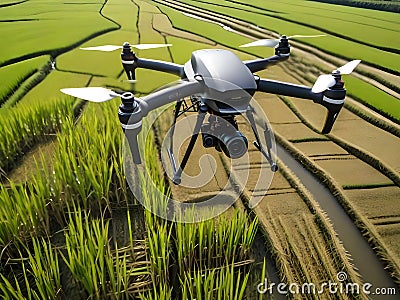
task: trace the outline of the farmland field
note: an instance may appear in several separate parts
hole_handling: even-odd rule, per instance
[[[398,14],[311,1],[225,1],[113,0],[57,1],[41,0],[11,1],[0,3],[2,42],[0,54],[0,176],[0,295],[8,299],[129,299],[270,299],[256,291],[261,281],[293,283],[337,281],[340,272],[352,283],[372,282],[375,287],[397,287],[400,280],[400,156],[399,48],[400,26]],[[250,165],[240,166],[237,174],[231,172],[232,161],[222,154],[196,144],[187,166],[187,175],[195,176],[202,171],[199,162],[205,163],[211,176],[207,183],[198,188],[174,185],[162,168],[163,142],[172,120],[173,106],[169,107],[151,125],[145,118],[142,125],[150,130],[138,136],[146,169],[125,169],[125,141],[117,115],[119,99],[105,103],[86,103],[60,93],[59,89],[68,87],[103,86],[127,90],[134,88],[135,96],[143,96],[179,77],[138,68],[135,86],[125,82],[119,51],[99,53],[78,49],[108,44],[171,43],[172,47],[134,51],[138,56],[184,64],[193,51],[206,48],[232,50],[242,61],[273,55],[273,49],[238,47],[255,39],[277,37],[282,34],[327,34],[319,38],[293,40],[290,60],[256,73],[262,77],[311,86],[319,76],[352,59],[363,60],[352,76],[345,76],[348,99],[330,135],[321,134],[326,109],[298,98],[256,93],[254,98],[265,113],[276,136],[279,171],[272,177],[265,191],[256,184],[267,164],[253,145],[251,129],[243,118],[237,117],[239,127],[249,140]],[[170,222],[161,217],[169,209],[164,195],[185,203],[196,203],[208,200],[221,192],[233,204],[217,217],[197,223]],[[292,293],[293,299],[353,299],[355,295],[342,293],[331,294],[325,289],[323,296]],[[250,174],[243,192],[237,193],[239,172]],[[339,218],[323,202],[328,196],[340,210]],[[193,129],[185,125],[175,134],[179,138]],[[201,212],[192,211],[185,219],[196,219]],[[254,198],[261,199],[259,206],[251,207]],[[156,207],[157,215],[142,207]],[[180,149],[178,160],[182,160],[184,150]],[[346,219],[351,223],[342,233]],[[361,292],[360,299],[370,298]],[[184,117],[195,115],[188,111]]]

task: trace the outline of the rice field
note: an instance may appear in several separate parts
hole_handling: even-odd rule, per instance
[[[189,59],[191,51],[212,47],[232,49],[243,59],[271,55],[271,49],[256,49],[246,53],[239,51],[238,45],[248,42],[248,38],[225,30],[219,25],[190,18],[158,1],[117,0],[62,3],[43,0],[0,7],[0,19],[4,20],[5,46],[20,42],[17,51],[11,51],[11,46],[0,50],[0,77],[12,75],[1,91],[5,103],[0,109],[0,167],[2,183],[0,189],[0,294],[7,299],[203,299],[265,299],[257,292],[257,285],[271,275],[266,270],[274,267],[281,282],[325,282],[344,270],[354,283],[362,281],[327,216],[303,185],[283,162],[260,206],[250,213],[244,208],[256,184],[252,176],[240,201],[219,217],[197,223],[183,223],[166,221],[142,207],[128,189],[123,161],[124,139],[116,113],[120,102],[116,99],[102,105],[86,104],[60,95],[58,88],[105,85],[127,89],[117,52],[95,55],[76,48],[106,44],[119,44],[126,40],[132,43],[173,43],[172,48],[137,51],[138,56],[183,63]],[[286,101],[271,95],[257,95],[274,129],[315,164],[336,179],[346,201],[354,207],[368,236],[379,248],[381,257],[387,261],[393,276],[398,279],[398,229],[397,204],[392,201],[400,191],[384,171],[375,169],[360,157],[371,153],[398,172],[399,161],[390,148],[397,145],[392,135],[377,128],[345,110],[332,136],[322,136],[314,127],[320,128],[321,115],[294,99]],[[213,180],[199,192],[173,186],[164,175],[159,162],[160,139],[165,132],[168,117],[162,116],[148,136],[139,136],[150,178],[136,174],[145,203],[166,211],[167,203],[153,189],[153,181],[164,194],[195,201],[212,196],[227,178],[227,163],[221,156],[215,155],[220,169]],[[280,9],[282,2],[271,3],[266,9],[262,1],[242,4],[238,1],[203,2],[183,1],[245,20],[275,31],[288,33],[313,34],[326,26],[316,16],[314,28],[306,28],[300,15],[307,11],[319,15],[326,4],[312,3],[303,8],[290,0],[286,16]],[[332,21],[330,30],[341,32],[347,37],[334,37],[326,50],[324,41],[310,40],[310,45],[330,53],[362,41],[368,15],[337,7],[330,11],[341,21],[354,14],[355,31],[350,43],[344,29],[349,24]],[[137,94],[145,94],[177,78],[157,73],[147,70],[138,70]],[[355,99],[376,107],[378,98],[389,99],[388,95],[356,79],[348,82]],[[49,63],[50,55],[56,67],[46,73],[43,81],[30,85],[28,76]],[[10,180],[10,173],[22,164],[31,150],[35,161],[18,180]],[[376,32],[396,31],[387,24],[396,21],[378,11]],[[350,121],[371,134],[353,139],[345,128]],[[288,78],[286,68],[275,67],[261,74],[274,79]],[[356,158],[337,142],[340,138],[362,149]],[[390,53],[379,61],[385,69],[398,71]],[[393,50],[397,45],[385,43],[385,37],[375,35],[369,42]],[[395,109],[387,101],[386,108],[378,107],[394,119],[398,119]],[[260,254],[255,242],[260,232],[267,249]],[[311,77],[323,67],[304,66]],[[46,153],[40,150],[50,139],[53,145]],[[365,50],[365,59],[383,50],[372,49],[371,55]],[[384,210],[377,198],[391,206]],[[274,266],[266,265],[266,257],[271,258]],[[352,295],[340,295],[340,299],[351,299]],[[358,48],[362,51],[370,46],[365,43]],[[383,148],[377,146],[384,142],[391,146]],[[323,294],[327,298],[338,299],[333,295]],[[306,116],[310,123],[304,122],[300,116]],[[372,145],[369,139],[376,140],[378,145]],[[10,35],[15,30],[22,35]],[[257,172],[257,164],[250,169]],[[189,172],[197,173],[195,166]]]
[[[49,162],[43,155],[35,170],[30,170],[32,176],[29,183],[20,185],[9,181],[1,189],[1,263],[2,273],[0,289],[5,297],[35,299],[67,297],[96,298],[123,298],[134,297],[159,299],[171,295],[174,286],[182,284],[182,290],[177,288],[176,295],[206,295],[211,291],[192,290],[194,281],[200,281],[205,275],[214,285],[214,278],[219,278],[214,288],[221,286],[218,298],[223,299],[233,294],[242,299],[248,276],[243,273],[243,265],[251,263],[250,250],[257,227],[257,220],[250,222],[244,213],[237,213],[229,219],[222,218],[218,221],[219,231],[215,231],[216,225],[214,221],[181,229],[182,234],[174,234],[178,229],[146,211],[144,225],[147,232],[142,240],[133,239],[136,231],[144,229],[130,227],[131,219],[137,217],[128,214],[125,220],[116,220],[111,218],[115,209],[135,205],[133,199],[128,196],[122,165],[122,135],[115,113],[116,101],[103,106],[87,105],[77,120],[72,109],[73,99],[56,100],[57,94],[55,90],[62,85],[81,83],[88,84],[101,80],[102,76],[119,77],[118,73],[101,74],[97,73],[80,74],[73,69],[62,70],[63,62],[70,66],[68,59],[61,56],[57,63],[60,68],[52,73],[15,106],[4,108],[8,123],[3,123],[4,149],[10,151],[4,154],[12,163],[19,158],[9,156],[19,154],[14,150],[19,148],[8,144],[12,139],[20,147],[41,143],[40,137],[50,132],[56,134],[54,157],[51,166],[43,167]],[[219,234],[220,242],[215,244],[213,239],[205,240],[201,247],[196,246],[189,252],[179,254],[179,258],[188,257],[194,265],[181,267],[179,280],[171,281],[170,272],[172,260],[176,259],[174,249],[180,249],[182,244],[191,237],[183,233],[192,230],[201,241],[206,233],[210,237]],[[128,224],[127,238],[119,243],[110,238],[111,224],[118,223]],[[156,154],[154,146],[148,158],[149,164],[156,162],[151,158]],[[208,262],[202,258],[206,250],[216,248],[208,253]],[[158,201],[154,198],[150,190],[147,201]],[[11,222],[9,215],[19,216]],[[150,138],[146,148],[152,148]],[[36,104],[31,108],[27,106],[30,102]],[[23,155],[26,149],[24,147],[19,153]],[[16,131],[8,132],[6,127]],[[146,23],[146,18],[138,22]],[[226,235],[227,228],[232,232]],[[154,173],[154,178],[161,176]],[[209,264],[214,270],[209,271]],[[25,127],[29,132],[23,133]],[[204,267],[198,268],[200,262]]]
[[[329,43],[324,39],[310,39],[304,42],[326,51],[350,58],[358,57],[366,62],[398,72],[398,56],[394,53],[398,52],[396,41],[399,37],[399,22],[395,13],[357,9],[357,8],[305,1],[275,1],[271,3],[263,1],[254,1],[250,4],[245,1],[211,1],[205,2],[185,0],[186,3],[237,18],[282,34],[290,35],[301,34],[329,34]],[[386,52],[378,47],[387,48]],[[371,25],[371,18],[374,20]]]
[[[220,19],[216,17],[217,22],[221,21],[229,26],[233,26],[228,21],[230,16],[247,21],[249,25],[257,26],[278,34],[295,35],[299,33],[309,35],[327,34],[326,37],[315,39],[302,39],[301,41],[336,57],[343,58],[348,61],[357,58],[362,59],[363,64],[370,65],[389,72],[390,75],[388,79],[385,74],[368,72],[368,76],[377,77],[379,82],[392,86],[392,80],[399,83],[393,74],[398,74],[398,55],[389,51],[385,52],[370,46],[362,45],[352,41],[350,35],[354,32],[349,32],[346,36],[340,37],[320,30],[319,26],[312,24],[300,25],[290,20],[282,20],[278,18],[272,18],[264,14],[257,14],[252,11],[248,12],[246,8],[234,9],[230,7],[231,0],[225,5],[213,2],[183,1],[191,5],[220,13],[226,17]],[[183,9],[179,6],[177,11],[165,6],[177,4],[170,1],[155,1],[160,4],[160,9],[170,16],[175,27],[184,30],[188,30],[201,36],[206,36],[218,43],[237,49],[239,45],[248,43],[249,39],[231,32],[227,32],[221,26],[195,19],[178,12]],[[397,98],[383,92],[373,86],[355,78],[349,78],[349,90],[355,93],[349,92],[349,96],[354,94],[357,100],[375,109],[398,122],[399,103]],[[257,48],[245,49],[250,53],[259,57],[265,57],[273,54],[273,49],[261,49]],[[396,39],[396,31],[385,31],[384,27],[379,34],[389,40]],[[328,68],[318,65],[318,74],[330,73],[335,67]],[[382,20],[391,20],[396,17],[394,13],[383,12],[388,17],[381,16]],[[324,11],[319,10],[319,15],[332,14],[329,9]],[[300,9],[293,13],[293,19],[297,19],[296,13],[300,12],[305,15],[304,10]],[[347,15],[354,15],[349,7],[341,7],[340,9],[350,9]],[[366,24],[363,32],[370,32]],[[365,25],[368,12],[363,16]],[[303,77],[304,73],[295,70],[299,75]],[[285,11],[281,13],[285,16],[289,13]],[[245,25],[243,30],[250,30]],[[309,2],[308,0],[306,5],[314,5]],[[341,66],[336,61],[335,66]],[[187,23],[192,24],[189,29]],[[345,49],[346,56],[342,55]],[[309,64],[315,64],[312,60]],[[334,24],[341,24],[341,21]],[[394,19],[393,24],[397,24]],[[330,16],[324,17],[330,19]],[[357,25],[359,22],[354,21]],[[190,9],[186,12],[190,13]]]

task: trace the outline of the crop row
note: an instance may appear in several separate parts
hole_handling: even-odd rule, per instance
[[[99,13],[103,5],[103,0],[97,0],[92,3],[94,4],[82,5],[78,3],[55,3],[52,1],[42,1],[39,3],[28,1],[19,5],[2,8],[0,11],[0,19],[4,20],[0,32],[3,39],[3,46],[0,51],[1,60],[0,65],[8,64],[10,62],[16,62],[26,59],[49,53],[57,54],[59,49],[64,49],[99,32],[116,29],[117,26],[101,16]],[[26,20],[26,15],[33,16],[32,20]]]
[[[398,106],[398,102],[396,98],[390,95],[389,95],[375,87],[356,78],[347,78],[352,96],[366,105],[378,111],[393,120],[398,120],[398,110],[395,108]],[[190,20],[191,27],[189,31],[206,37],[205,32],[207,32],[207,38],[230,47],[236,47],[241,44],[247,42],[247,39],[237,34],[230,32],[228,32],[221,27],[211,23],[194,19]],[[188,17],[169,7],[163,6],[159,7],[169,16],[175,27],[185,30],[189,30],[186,25]],[[251,53],[263,56],[270,55],[267,51],[267,49],[251,49]],[[328,45],[332,44],[331,37],[324,37],[322,42]],[[174,3],[173,5],[169,3],[171,2],[156,1],[174,7],[178,4]],[[320,70],[319,75],[322,72],[330,72],[330,70],[322,69],[318,67]],[[379,79],[378,81],[389,86],[383,79]],[[303,74],[300,76],[307,76],[307,74]],[[212,19],[214,19],[214,15],[212,15]],[[355,48],[359,49],[359,45]],[[353,49],[348,47],[345,49]],[[295,67],[299,67],[297,63]],[[299,70],[295,70],[296,72],[300,72]],[[253,23],[253,20],[248,21]],[[178,51],[173,49],[173,52]],[[238,18],[244,16],[240,15]],[[328,43],[328,38],[330,39]]]
[[[46,280],[46,274],[53,274],[47,268],[57,269],[55,265],[61,264],[58,260],[62,257],[76,281],[89,293],[94,290],[85,279],[89,278],[95,290],[94,295],[104,295],[113,290],[128,290],[121,287],[122,281],[131,287],[136,285],[136,275],[148,267],[144,259],[138,266],[131,261],[133,253],[121,250],[115,251],[112,244],[108,245],[109,238],[107,221],[97,216],[112,200],[117,202],[127,195],[121,192],[125,185],[122,170],[118,170],[123,164],[117,160],[122,156],[118,152],[122,143],[119,125],[111,116],[116,107],[109,103],[101,108],[90,106],[77,125],[71,116],[64,119],[61,125],[61,130],[57,138],[58,146],[55,152],[55,158],[52,172],[44,173],[39,171],[31,180],[21,187],[11,183],[9,188],[2,186],[0,193],[1,209],[0,243],[2,251],[1,267],[9,271],[0,284],[1,288],[6,295],[23,296],[33,299],[54,298],[50,295],[60,295],[60,273],[59,269],[52,280]],[[54,241],[55,229],[65,227],[65,242],[61,256],[55,249]],[[99,252],[104,251],[101,256],[105,260],[98,262]],[[23,285],[18,279],[21,274],[25,277]],[[112,281],[115,272],[120,281]],[[9,265],[10,261],[18,262],[16,266]],[[104,276],[111,280],[105,284]],[[127,269],[134,269],[133,273],[126,272]],[[96,147],[100,142],[105,147]],[[85,236],[84,240],[76,239]],[[53,261],[45,262],[46,258]],[[43,269],[37,271],[38,266]]]
[[[283,199],[291,205],[297,205],[288,194],[281,198],[276,198],[271,194],[266,196],[263,201],[270,204],[261,204],[254,209],[255,214],[259,217],[259,225],[265,236],[268,248],[277,265],[281,282],[291,283],[296,282],[319,282],[327,278],[333,278],[337,272],[344,270],[354,282],[360,282],[360,278],[349,259],[348,255],[337,235],[329,219],[310,192],[282,161],[278,160],[280,172],[290,185],[297,192],[296,201],[302,201],[307,205],[304,211],[298,205],[295,214],[290,208],[286,209],[280,208],[276,211],[277,207],[271,203]],[[251,193],[245,189],[241,197],[244,203],[249,203]],[[222,159],[225,168],[228,173],[226,158]],[[325,298],[339,297],[323,293]],[[341,295],[345,300],[347,296]]]
[[[0,77],[2,81],[2,84],[0,88],[0,105],[2,105],[20,86],[23,82],[36,72],[48,61],[48,57],[43,56],[28,60],[8,66],[0,67]]]
[[[400,185],[400,178],[397,172],[389,165],[378,158],[372,154],[333,134],[329,134],[329,139],[356,157],[370,165],[393,181],[396,185]],[[320,133],[297,109],[288,98],[284,97],[279,97],[293,112],[304,124],[316,133]]]
[[[178,266],[183,295],[200,295],[209,291],[193,291],[193,282],[202,280],[205,275],[211,283],[217,277],[219,286],[215,286],[212,293],[221,299],[236,295],[240,298],[246,285],[247,277],[239,266],[250,262],[250,250],[257,227],[257,221],[250,223],[245,215],[237,214],[230,219],[209,220],[199,224],[171,224],[146,210],[147,237],[145,242],[130,240],[127,245],[114,245],[109,238],[108,212],[116,205],[129,204],[122,162],[122,134],[115,114],[116,106],[114,102],[100,106],[89,105],[77,124],[71,116],[62,121],[60,132],[57,136],[57,147],[51,172],[38,171],[32,179],[21,187],[10,182],[8,188],[2,186],[0,192],[0,237],[2,278],[0,282],[0,290],[9,297],[35,299],[59,297],[71,292],[71,284],[83,295],[98,299],[106,297],[115,298],[126,298],[143,293],[142,297],[149,297],[154,292],[158,300],[160,294],[170,293],[173,285],[170,272],[173,261],[184,263]],[[158,177],[154,153],[146,150],[149,169],[156,174],[152,177],[158,187],[168,194],[168,187]],[[145,201],[150,201],[162,207],[163,203],[149,188],[150,184],[142,181],[141,186],[145,193]],[[60,242],[56,232],[63,227],[64,242]],[[71,274],[73,281],[64,283],[65,272]],[[151,137],[142,144],[151,149]],[[188,249],[187,252],[174,252],[173,249]],[[237,281],[238,276],[243,279]]]
[[[398,123],[400,118],[399,113],[400,105],[398,99],[356,78],[346,77],[345,80],[346,88],[348,88],[348,95],[355,98],[357,100],[373,110],[377,111],[384,116],[396,123]],[[303,84],[312,84],[317,76],[328,70],[322,70],[320,66],[309,64],[307,66],[303,66],[296,56],[290,59],[294,63],[285,66],[292,76],[298,80]],[[400,133],[398,127],[393,126],[384,118],[379,118],[373,115],[361,106],[357,106],[346,100],[345,107],[346,108],[361,118],[374,125],[399,137]]]
[[[366,1],[360,0],[312,0],[314,1],[326,3],[342,5],[356,7],[371,9],[383,11],[394,12],[400,12],[400,7],[398,2],[393,1],[371,0]]]
[[[67,116],[71,114],[72,104],[70,100],[65,99],[50,105],[39,105],[30,107],[24,106],[19,106],[13,109],[9,110],[7,115],[0,124],[0,167],[5,174],[12,169],[17,159],[19,158],[36,143],[45,141],[49,139],[49,135],[54,133],[60,129]]]
[[[309,1],[278,1],[266,5],[263,1],[253,1],[250,5],[247,1],[228,1],[226,7],[232,7],[241,12],[249,12],[265,16],[267,20],[276,19],[310,28],[318,29],[331,35],[341,37],[345,39],[367,45],[371,47],[397,53],[395,43],[385,40],[386,35],[397,36],[397,32],[392,27],[390,21],[396,21],[395,14],[386,12],[375,12],[367,10],[356,10],[353,8],[338,6],[334,6],[327,4],[314,3]],[[363,34],[367,29],[371,34],[367,40]],[[367,22],[371,16],[374,16],[374,22]],[[209,2],[218,5],[221,3],[216,1]],[[186,0],[185,2],[194,2],[191,0]],[[256,24],[264,27],[264,24]],[[312,16],[312,21],[309,20]]]
[[[345,195],[342,187],[332,178],[333,177],[317,165],[301,152],[280,136],[275,133],[275,136],[277,140],[295,159],[299,161],[322,182],[331,192],[333,194],[349,216],[367,239],[369,243],[373,246],[381,260],[387,265],[388,270],[390,270],[395,278],[399,278],[399,266],[391,258],[391,254],[381,240],[375,229],[368,225],[369,221],[358,211]]]

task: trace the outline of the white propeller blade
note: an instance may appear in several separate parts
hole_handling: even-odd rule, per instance
[[[120,95],[116,93],[111,90],[101,87],[86,87],[82,88],[66,88],[59,90],[62,92],[68,95],[92,102],[103,102],[108,101]]]
[[[278,45],[279,43],[279,39],[276,40],[272,39],[263,39],[239,46],[243,48],[246,47],[262,46],[269,47],[274,47]]]
[[[263,39],[253,42],[239,46],[240,47],[249,47],[258,46],[275,47],[279,44],[280,40],[281,39]],[[287,37],[288,39],[297,38],[310,38],[326,36],[327,35],[295,35]]]
[[[89,47],[83,48],[79,48],[82,50],[90,50],[99,51],[110,52],[118,49],[122,49],[122,46],[108,45],[105,45],[101,46]]]
[[[148,49],[152,49],[156,48],[169,47],[173,45],[171,44],[135,44],[130,46],[141,50]]]
[[[100,51],[109,52],[114,51],[118,49],[122,49],[123,47],[124,46],[108,45],[105,45],[101,46],[90,47],[82,48],[79,49],[83,50],[89,50]],[[172,44],[132,44],[131,47],[142,50],[149,49],[159,48],[172,46]]]
[[[336,81],[333,75],[329,74],[330,75],[320,75],[312,88],[312,92],[314,93],[318,93],[322,92],[335,85]],[[351,74],[361,61],[362,60],[353,60],[340,67],[336,70],[337,71],[339,76],[345,74],[343,75],[347,75]]]
[[[318,93],[322,92],[335,85],[336,81],[335,78],[331,75],[320,75],[315,83],[312,88],[312,92],[314,93]]]
[[[358,65],[361,61],[362,60],[354,60],[349,62],[343,66],[337,69],[341,74],[343,74],[347,75],[352,73],[353,71]]]

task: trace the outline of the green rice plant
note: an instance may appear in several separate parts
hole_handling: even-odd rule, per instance
[[[12,168],[16,159],[33,146],[34,144],[48,139],[48,134],[52,134],[60,129],[62,123],[66,116],[71,115],[72,102],[65,100],[49,105],[41,105],[30,107],[19,107],[8,112],[6,116],[1,114],[0,131],[0,167],[5,173]]]
[[[159,285],[154,285],[152,290],[149,291],[145,293],[140,293],[138,297],[142,300],[168,300],[172,299],[172,288],[170,288],[170,287],[160,283]]]
[[[18,87],[48,61],[48,56],[40,56],[35,58],[29,59],[21,62],[6,66],[0,68],[0,77],[2,83],[0,87],[0,106],[4,103],[12,93],[16,91]]]
[[[8,98],[12,96],[24,82],[34,74],[36,73],[36,70],[32,70],[23,75],[19,75],[18,78],[16,78],[15,82],[11,83],[8,87],[4,87],[4,84],[3,86],[3,90],[4,88],[3,94],[0,95],[0,106],[4,104],[8,99]]]
[[[68,230],[65,234],[66,242],[66,248],[67,256],[62,255],[64,260],[71,272],[77,282],[79,282],[89,295],[99,298],[105,292],[106,286],[106,250],[108,238],[108,223],[101,220],[90,220],[89,215],[78,208],[70,212]]]
[[[109,277],[107,297],[114,298],[128,298],[148,290],[150,289],[153,282],[150,275],[150,262],[146,259],[147,251],[145,243],[136,241],[135,244],[131,244],[127,247],[119,248],[111,252],[112,259],[106,259],[107,271]]]
[[[52,247],[51,242],[43,238],[32,238],[32,251],[26,245],[24,250],[28,253],[26,258],[20,250],[20,259],[13,259],[13,264],[21,265],[22,269],[22,274],[18,275],[14,275],[14,282],[10,281],[5,276],[1,274],[0,289],[7,299],[13,298],[14,299],[59,299],[62,292],[58,256],[58,252]]]
[[[264,283],[266,278],[267,273],[267,269],[266,260],[264,256],[263,263],[261,274],[259,281],[260,283]],[[264,294],[260,293],[258,299],[258,300],[262,300],[263,299],[263,295]]]
[[[104,32],[117,29],[119,27],[105,18],[99,13],[103,6],[104,0],[99,0],[93,1],[92,4],[82,5],[79,3],[69,3],[57,2],[46,0],[39,3],[34,3],[26,2],[19,5],[3,8],[0,12],[0,18],[7,20],[15,20],[24,19],[27,21],[21,22],[4,22],[0,29],[0,33],[3,38],[4,46],[0,51],[0,65],[31,58],[39,54],[45,54],[52,53],[55,57],[58,53],[74,46],[89,38]]]
[[[187,272],[184,273],[184,277],[181,281],[182,291],[182,299],[229,299],[236,300],[243,299],[246,286],[248,281],[249,273],[245,275],[240,269],[236,270],[233,263],[232,265],[223,267],[219,269],[212,269],[203,271]]]
[[[122,135],[116,114],[116,101],[99,106],[89,104],[77,126],[72,118],[68,118],[63,124],[62,132],[57,136],[58,147],[55,154],[55,160],[53,166],[52,187],[55,198],[64,201],[68,199],[75,199],[84,208],[89,208],[94,205],[100,208],[113,199],[120,199],[125,197],[121,188],[126,186],[123,174],[121,155]]]
[[[157,220],[154,225],[147,222],[151,217],[146,215],[146,221],[147,235],[146,242],[149,252],[149,259],[151,262],[151,269],[153,284],[158,284],[168,285],[169,279],[169,271],[171,256],[171,239],[172,227],[169,227],[166,222],[161,224]],[[146,214],[150,214],[154,218],[158,218],[152,214],[146,210]]]
[[[15,91],[8,99],[6,103],[3,105],[2,110],[6,110],[14,106],[32,89],[44,80],[51,70],[51,65],[49,60],[48,62],[43,65],[40,69],[35,72],[23,82],[21,84]]]
[[[178,253],[178,263],[181,274],[188,270],[204,270],[232,264],[243,265],[250,263],[250,252],[258,227],[258,219],[256,218],[250,222],[246,214],[236,211],[233,217],[228,219],[222,216],[217,219],[206,220],[198,223],[175,223],[175,230],[176,235],[175,242]]]
[[[49,222],[49,217],[47,207],[50,196],[49,190],[46,186],[37,184],[40,182],[35,180],[27,182],[25,186],[19,186],[9,181],[9,188],[0,184],[0,249],[3,249],[13,243],[18,243],[27,239],[32,235],[42,234],[48,230]]]
[[[146,242],[149,252],[149,260],[151,261],[151,265],[153,284],[167,284],[169,281],[169,271],[171,256],[171,239],[173,227],[169,225],[167,221],[159,217],[149,210],[145,210],[145,220],[147,233]],[[143,193],[143,199],[147,205],[158,205],[162,207],[163,204],[157,204],[161,202],[166,200],[162,199],[155,194],[147,193]],[[141,186],[145,192],[147,186],[151,189],[152,185],[145,185],[142,180]]]
[[[111,245],[109,244],[108,233],[109,222],[102,218],[98,219],[94,219],[87,213],[82,211],[80,208],[74,207],[70,212],[68,230],[65,234],[66,240],[66,255],[62,254],[63,259],[67,265],[75,279],[91,298],[100,299],[107,297],[112,299],[117,298],[127,298],[140,292],[146,291],[151,284],[150,278],[150,263],[145,259],[146,253],[146,248],[142,245],[132,245],[122,248],[111,249]]]
[[[3,294],[4,299],[10,299],[25,300],[26,298],[23,292],[21,287],[20,282],[16,277],[13,278],[14,282],[9,281],[4,275],[0,273],[0,278],[1,276],[2,281],[0,281],[0,290]]]

